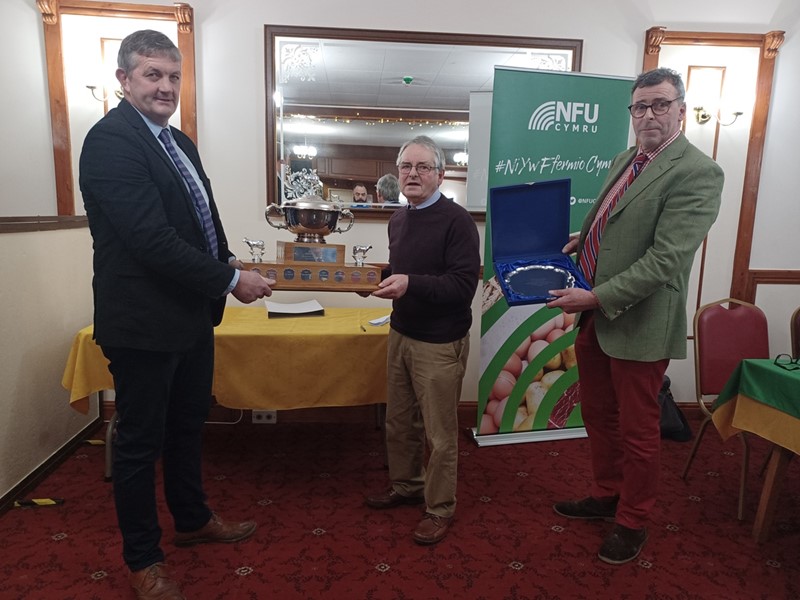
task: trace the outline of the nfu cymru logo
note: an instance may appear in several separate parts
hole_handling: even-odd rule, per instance
[[[586,133],[595,134],[598,130],[597,122],[599,114],[599,105],[586,103],[554,101],[549,101],[542,104],[534,110],[529,120],[528,126],[529,130],[547,131],[553,129],[558,132],[571,133]]]

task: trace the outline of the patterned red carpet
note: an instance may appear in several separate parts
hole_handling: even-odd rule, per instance
[[[172,524],[164,508],[162,519],[167,560],[189,599],[497,600],[502,599],[800,599],[800,478],[796,460],[791,464],[770,541],[758,546],[749,536],[761,485],[758,472],[766,454],[766,443],[754,443],[746,521],[735,519],[740,445],[735,439],[724,445],[711,429],[687,482],[678,477],[690,444],[663,443],[662,494],[645,548],[637,561],[616,568],[600,562],[595,555],[609,524],[566,521],[552,512],[553,501],[586,495],[588,471],[586,439],[478,448],[465,434],[461,446],[458,512],[451,534],[436,547],[419,547],[410,538],[421,512],[418,506],[377,512],[363,506],[364,494],[382,489],[387,483],[380,433],[368,425],[287,423],[275,425],[208,426],[205,463],[206,483],[211,506],[225,518],[255,518],[260,524],[255,536],[244,543],[177,549],[172,543]],[[103,447],[84,445],[29,496],[65,498],[63,506],[12,509],[0,517],[0,596],[1,600],[133,599],[121,559],[110,485],[102,481]]]

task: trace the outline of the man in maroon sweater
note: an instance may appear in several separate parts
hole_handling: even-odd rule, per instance
[[[445,158],[441,149],[427,136],[419,136],[403,145],[397,159],[401,190],[408,200],[408,207],[396,209],[389,222],[389,265],[374,296],[393,300],[393,307],[388,345],[386,431],[390,487],[387,491],[367,498],[367,506],[379,509],[425,502],[425,512],[412,537],[418,544],[435,544],[445,537],[455,512],[458,447],[457,408],[469,350],[469,332],[472,321],[471,303],[477,288],[480,268],[479,238],[475,222],[466,210],[441,194],[439,187],[444,177]],[[426,440],[430,451],[427,468],[424,461]]]

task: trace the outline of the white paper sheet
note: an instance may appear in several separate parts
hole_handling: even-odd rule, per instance
[[[290,303],[279,303],[265,299],[265,305],[269,316],[273,317],[278,316],[295,316],[318,315],[324,315],[324,308],[315,300],[311,300],[302,302]]]

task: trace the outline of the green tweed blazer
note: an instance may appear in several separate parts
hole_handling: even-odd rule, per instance
[[[686,303],[689,274],[696,252],[719,213],[724,176],[719,165],[680,135],[648,165],[630,186],[611,213],[603,233],[598,254],[594,291],[602,308],[595,312],[595,324],[598,341],[604,352],[610,356],[627,360],[654,361],[666,358],[685,358],[687,329]],[[586,235],[603,198],[635,156],[638,147],[632,147],[615,157],[596,203],[583,223],[578,248],[582,251]]]

